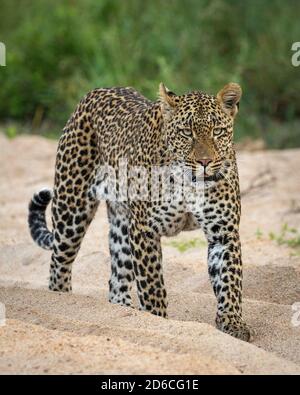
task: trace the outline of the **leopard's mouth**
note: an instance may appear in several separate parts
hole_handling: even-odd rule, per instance
[[[224,176],[219,170],[217,170],[211,173],[208,173],[204,170],[202,174],[200,176],[196,174],[192,174],[192,181],[195,182],[203,181],[206,182],[217,181],[225,177]]]
[[[215,170],[212,174],[208,174],[206,173],[204,177],[205,179],[205,181],[216,181],[220,180],[224,178],[224,175],[222,171],[220,170],[222,169],[219,169]]]
[[[185,169],[185,172],[193,183],[204,182],[217,181],[223,178],[224,178],[224,176],[221,167],[220,168],[218,167],[213,169],[209,167],[208,168],[193,164],[192,164],[185,162],[183,165]]]
[[[209,181],[216,181],[222,178],[222,174],[218,171],[215,172],[210,174],[205,171],[205,168],[202,173],[203,174],[199,174],[199,172],[192,170],[192,182]]]

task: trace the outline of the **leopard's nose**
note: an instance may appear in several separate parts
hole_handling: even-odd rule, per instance
[[[204,159],[201,159],[197,161],[199,163],[204,167],[208,166],[209,163],[213,161],[212,160],[208,158]]]

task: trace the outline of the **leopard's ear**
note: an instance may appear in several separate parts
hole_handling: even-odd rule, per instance
[[[169,90],[163,83],[160,83],[159,88],[159,98],[161,105],[162,111],[167,114],[171,112],[177,105],[179,101],[179,99],[177,95]]]
[[[242,94],[242,90],[240,86],[236,83],[230,83],[226,85],[225,85],[223,89],[217,94],[217,98],[224,112],[232,117],[233,117],[237,114],[239,106],[239,104]]]

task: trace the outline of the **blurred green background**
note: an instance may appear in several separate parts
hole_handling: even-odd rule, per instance
[[[57,137],[76,104],[85,93],[93,88],[122,85],[133,86],[146,96],[155,100],[159,82],[164,81],[169,88],[179,94],[192,90],[201,90],[215,94],[226,82],[235,81],[242,85],[244,93],[236,128],[236,139],[246,138],[263,139],[268,147],[281,148],[300,146],[300,69],[291,65],[292,43],[300,40],[300,0],[143,0],[0,0],[1,21],[0,26],[0,40],[6,44],[7,52],[6,67],[0,67],[0,126],[11,137],[23,131]]]

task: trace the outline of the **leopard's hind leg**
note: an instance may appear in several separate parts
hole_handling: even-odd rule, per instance
[[[89,225],[95,214],[98,204],[98,200],[90,194],[90,187],[94,182],[98,159],[97,140],[96,135],[88,126],[83,129],[67,130],[60,139],[57,156],[56,164],[54,193],[52,205],[53,241],[53,253],[51,259],[49,289],[55,291],[67,292],[72,290],[71,278],[72,270],[72,264],[79,250],[83,238]]]
[[[60,211],[60,207],[65,204],[59,195],[53,204],[54,217],[55,215],[53,235],[54,233],[53,251],[51,259],[50,272],[49,289],[54,291],[67,292],[72,291],[72,264],[74,261],[80,248],[82,240],[85,234],[89,224],[93,218],[97,205],[97,204],[86,199],[82,199],[80,204],[73,210],[67,210]]]

